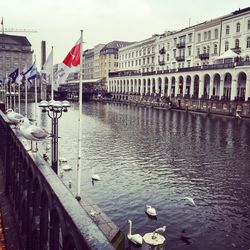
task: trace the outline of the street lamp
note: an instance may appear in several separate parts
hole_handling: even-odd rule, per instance
[[[63,101],[61,102],[52,100],[48,102],[44,100],[40,102],[39,107],[43,108],[42,109],[42,112],[47,112],[48,116],[51,118],[52,122],[52,142],[51,140],[52,146],[52,152],[51,162],[52,168],[57,175],[58,171],[58,120],[62,115],[63,112],[67,112],[70,105],[68,101]]]

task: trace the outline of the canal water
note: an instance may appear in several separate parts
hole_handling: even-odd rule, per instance
[[[250,249],[250,120],[239,120],[218,116],[206,116],[202,114],[163,110],[119,104],[84,103],[82,118],[83,123],[82,144],[82,170],[81,187],[82,193],[88,194],[126,235],[128,229],[127,220],[131,219],[133,223],[132,233],[139,233],[143,235],[165,225],[166,229],[165,233],[167,249],[176,250],[211,250]],[[73,103],[69,111],[63,114],[59,121],[59,146],[60,156],[67,158],[68,164],[73,167],[73,171],[64,173],[62,180],[66,183],[72,181],[72,192],[76,193],[76,170],[78,123],[78,105]],[[51,121],[46,114],[39,111],[38,124],[50,130]],[[158,216],[156,220],[148,217],[143,210],[146,203],[157,209]],[[92,184],[91,179],[92,171],[101,177],[101,181]],[[196,206],[192,205],[185,197],[193,197]],[[29,106],[30,117],[34,112],[34,103]],[[45,143],[40,143],[40,152],[44,153]],[[127,244],[126,249],[131,249]]]

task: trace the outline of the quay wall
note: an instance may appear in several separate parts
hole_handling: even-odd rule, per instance
[[[4,187],[5,193],[9,198],[18,228],[22,244],[22,249],[34,250],[35,249],[87,249],[101,249],[105,250],[114,249],[114,245],[118,249],[117,242],[114,242],[118,237],[121,241],[121,235],[117,236],[118,230],[114,227],[110,229],[108,237],[104,232],[108,230],[106,224],[102,223],[101,218],[96,218],[99,222],[99,226],[94,222],[87,212],[94,205],[85,198],[78,202],[69,190],[39,153],[27,151],[18,135],[18,131],[11,125],[1,110],[0,112],[0,136],[1,140],[0,147],[0,158],[3,168],[2,172],[5,180]],[[3,215],[3,225],[5,221]],[[99,208],[95,205],[95,209]],[[106,221],[110,222],[106,217]]]
[[[186,98],[180,97],[164,98],[155,96],[141,95],[113,94],[112,98],[108,99],[98,99],[98,101],[102,101],[117,102],[126,103],[135,105],[139,105],[157,108],[168,109],[173,109],[186,111],[207,113],[208,114],[214,114],[234,117],[236,116],[236,112],[242,117],[250,119],[250,101],[244,102],[246,101],[238,101],[218,100]]]

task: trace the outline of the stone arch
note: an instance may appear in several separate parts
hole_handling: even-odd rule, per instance
[[[183,92],[183,86],[184,80],[183,76],[179,76],[178,79],[178,87],[179,91],[177,92],[180,92],[176,94],[181,94],[182,96]]]
[[[231,96],[232,79],[232,75],[228,72],[224,74],[224,84],[223,95],[224,99],[229,100],[230,100]]]
[[[176,80],[174,76],[172,76],[171,79],[171,85],[170,96],[173,97],[174,97],[175,91],[175,84]]]
[[[191,83],[191,77],[192,76],[188,75],[186,77],[186,89],[184,91],[184,97],[186,94],[186,97],[190,97]]]
[[[141,87],[142,82],[141,79],[138,79],[138,94],[141,94],[142,85]]]
[[[130,79],[130,83],[129,94],[134,93],[134,80],[132,79]]]
[[[168,77],[165,77],[164,80],[164,86],[165,84],[164,91],[164,96],[167,97],[168,95],[168,89],[169,81]]]
[[[202,95],[203,95],[203,98],[207,99],[209,98],[210,88],[210,80],[211,82],[210,76],[209,74],[205,74],[204,77],[204,87]]]
[[[125,93],[128,94],[129,93],[130,85],[129,79],[128,78],[126,82]]]
[[[194,77],[194,92],[193,97],[198,99],[199,89],[199,83],[200,79],[199,75],[196,74]]]
[[[147,80],[146,89],[146,94],[150,94],[151,81],[149,77]]]
[[[245,100],[246,92],[246,86],[247,76],[245,72],[242,71],[237,74],[237,96],[239,100],[243,101]]]
[[[153,94],[154,95],[155,94],[157,89],[155,81],[155,78],[153,78],[151,79],[152,83],[152,91],[151,96]]]
[[[220,95],[220,91],[221,77],[219,73],[215,73],[213,76],[213,89],[212,93],[213,99],[219,99]]]
[[[144,77],[143,82],[143,92],[141,92],[145,95],[146,95],[147,85],[146,79]]]
[[[157,79],[157,84],[158,88],[156,89],[158,89],[158,93],[156,94],[162,95],[162,88],[163,90],[162,83],[162,79],[163,78],[159,77]]]

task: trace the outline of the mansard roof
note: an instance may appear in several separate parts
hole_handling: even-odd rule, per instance
[[[0,45],[1,43],[6,44],[18,45],[25,46],[31,46],[31,45],[28,39],[24,36],[20,36],[4,34],[0,34]]]

